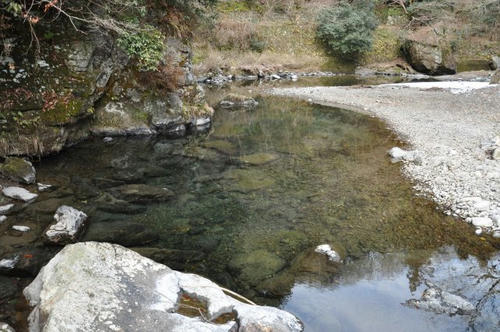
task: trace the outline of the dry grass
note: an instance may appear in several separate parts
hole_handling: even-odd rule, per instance
[[[215,45],[221,49],[230,49],[247,50],[251,48],[252,40],[258,38],[256,26],[250,22],[233,20],[233,19],[227,18],[216,23],[214,35]]]
[[[219,13],[219,18],[211,35],[199,34],[194,43],[195,63],[195,72],[202,73],[219,68],[234,73],[239,73],[242,67],[271,67],[286,70],[302,71],[317,70],[326,66],[329,60],[322,49],[315,41],[315,19],[321,9],[333,3],[337,0],[313,0],[309,1],[285,0],[272,1],[268,0],[255,0],[260,5],[259,10],[251,10],[246,6],[237,6],[233,4],[235,11],[230,11],[228,5],[224,5],[224,10]],[[255,51],[253,42],[258,42],[263,48],[261,53]]]
[[[301,71],[313,71],[323,67],[328,62],[328,58],[314,55],[301,55],[278,53],[266,51],[262,53],[254,52],[245,52],[225,51],[212,48],[203,50],[206,54],[201,62],[195,64],[194,68],[195,74],[200,74],[221,69],[228,73],[239,74],[243,71],[252,71],[251,68],[263,69],[265,71],[274,72],[278,70]]]

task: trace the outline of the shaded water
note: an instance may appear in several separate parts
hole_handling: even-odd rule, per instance
[[[173,268],[201,274],[258,302],[282,307],[296,313],[310,331],[340,330],[347,331],[392,330],[400,330],[404,321],[413,330],[466,329],[468,319],[426,313],[400,304],[423,289],[419,268],[425,266],[440,247],[454,248],[445,253],[450,260],[475,255],[483,265],[498,246],[498,240],[477,237],[467,224],[445,216],[429,201],[415,196],[410,183],[400,175],[399,165],[391,164],[385,151],[399,143],[380,121],[354,112],[309,105],[298,101],[274,97],[265,97],[255,111],[217,111],[213,126],[208,132],[176,140],[160,138],[118,138],[107,144],[98,139],[81,144],[54,157],[43,160],[37,167],[39,182],[56,185],[55,191],[41,194],[36,202],[23,208],[1,226],[1,255],[38,250],[41,256],[52,256],[55,249],[42,245],[39,240],[58,206],[67,204],[87,212],[91,223],[83,239],[120,243]],[[333,264],[313,251],[316,246],[327,242],[344,257],[346,264]],[[21,236],[8,230],[13,223],[30,226],[32,231]],[[160,187],[173,191],[174,196],[163,202]],[[371,266],[388,261],[388,268],[378,270],[376,279]],[[129,184],[142,184],[138,191],[131,193]],[[364,325],[366,319],[376,325]],[[383,317],[391,314],[391,321]],[[425,323],[431,317],[434,322]]]

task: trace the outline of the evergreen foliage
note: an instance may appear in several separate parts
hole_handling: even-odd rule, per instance
[[[358,2],[353,4],[347,3],[343,3],[337,6],[323,10],[318,17],[317,37],[325,46],[328,51],[344,58],[349,57],[355,57],[370,49],[373,41],[373,32],[377,25],[373,7],[367,2]]]

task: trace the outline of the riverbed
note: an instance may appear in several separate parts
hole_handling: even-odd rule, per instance
[[[17,300],[10,295],[2,305],[0,320],[16,321],[10,316],[18,312],[17,327],[22,327],[26,311],[18,292],[58,249],[44,244],[40,239],[58,206],[66,203],[89,214],[90,225],[82,240],[118,243],[175,269],[200,274],[261,304],[278,306],[295,314],[304,322],[307,331],[465,331],[469,326],[481,330],[495,325],[500,276],[499,255],[500,240],[487,235],[477,236],[470,225],[445,214],[430,200],[416,196],[411,182],[401,174],[400,165],[391,162],[386,151],[395,146],[406,147],[383,121],[360,113],[279,97],[259,97],[256,110],[217,110],[211,129],[183,138],[115,138],[107,143],[97,137],[36,164],[38,181],[55,186],[42,194],[34,203],[20,207],[0,227],[0,252],[3,257],[22,255],[27,269],[1,278],[2,288],[18,294]],[[432,287],[462,298],[477,309],[466,311],[433,310],[418,304],[423,292]],[[320,244],[329,244],[342,258],[342,263],[333,262],[313,250]],[[157,190],[170,190],[174,196],[162,202],[155,200]],[[13,225],[28,225],[32,230],[22,235],[9,229]],[[141,189],[130,195],[131,186]]]

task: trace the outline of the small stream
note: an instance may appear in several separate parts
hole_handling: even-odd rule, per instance
[[[34,261],[26,265],[25,275],[0,277],[0,284],[20,289],[31,280],[31,275],[58,250],[40,241],[43,231],[51,223],[54,212],[62,203],[82,210],[89,215],[90,225],[82,240],[119,243],[172,268],[200,274],[259,303],[278,306],[295,314],[304,321],[307,331],[465,331],[469,326],[480,326],[478,313],[439,313],[417,309],[407,303],[410,299],[419,299],[430,283],[479,304],[497,290],[500,275],[499,241],[490,237],[478,237],[468,224],[446,216],[429,200],[416,196],[411,183],[400,174],[400,165],[391,163],[386,151],[395,145],[402,145],[380,120],[341,109],[312,105],[282,97],[261,97],[256,111],[217,110],[211,130],[180,139],[148,138],[116,138],[105,144],[101,138],[88,141],[36,164],[38,182],[54,185],[54,190],[42,193],[35,203],[18,208],[17,212],[0,226],[0,253],[4,257],[18,253]],[[327,258],[313,251],[318,244],[330,244],[345,259],[343,264],[329,262]],[[21,301],[11,301],[0,306],[7,313],[17,312],[23,318]],[[21,235],[9,230],[12,224],[31,226],[31,231]],[[174,194],[167,198],[161,191],[167,189]],[[498,296],[493,298],[493,305],[497,305]]]

